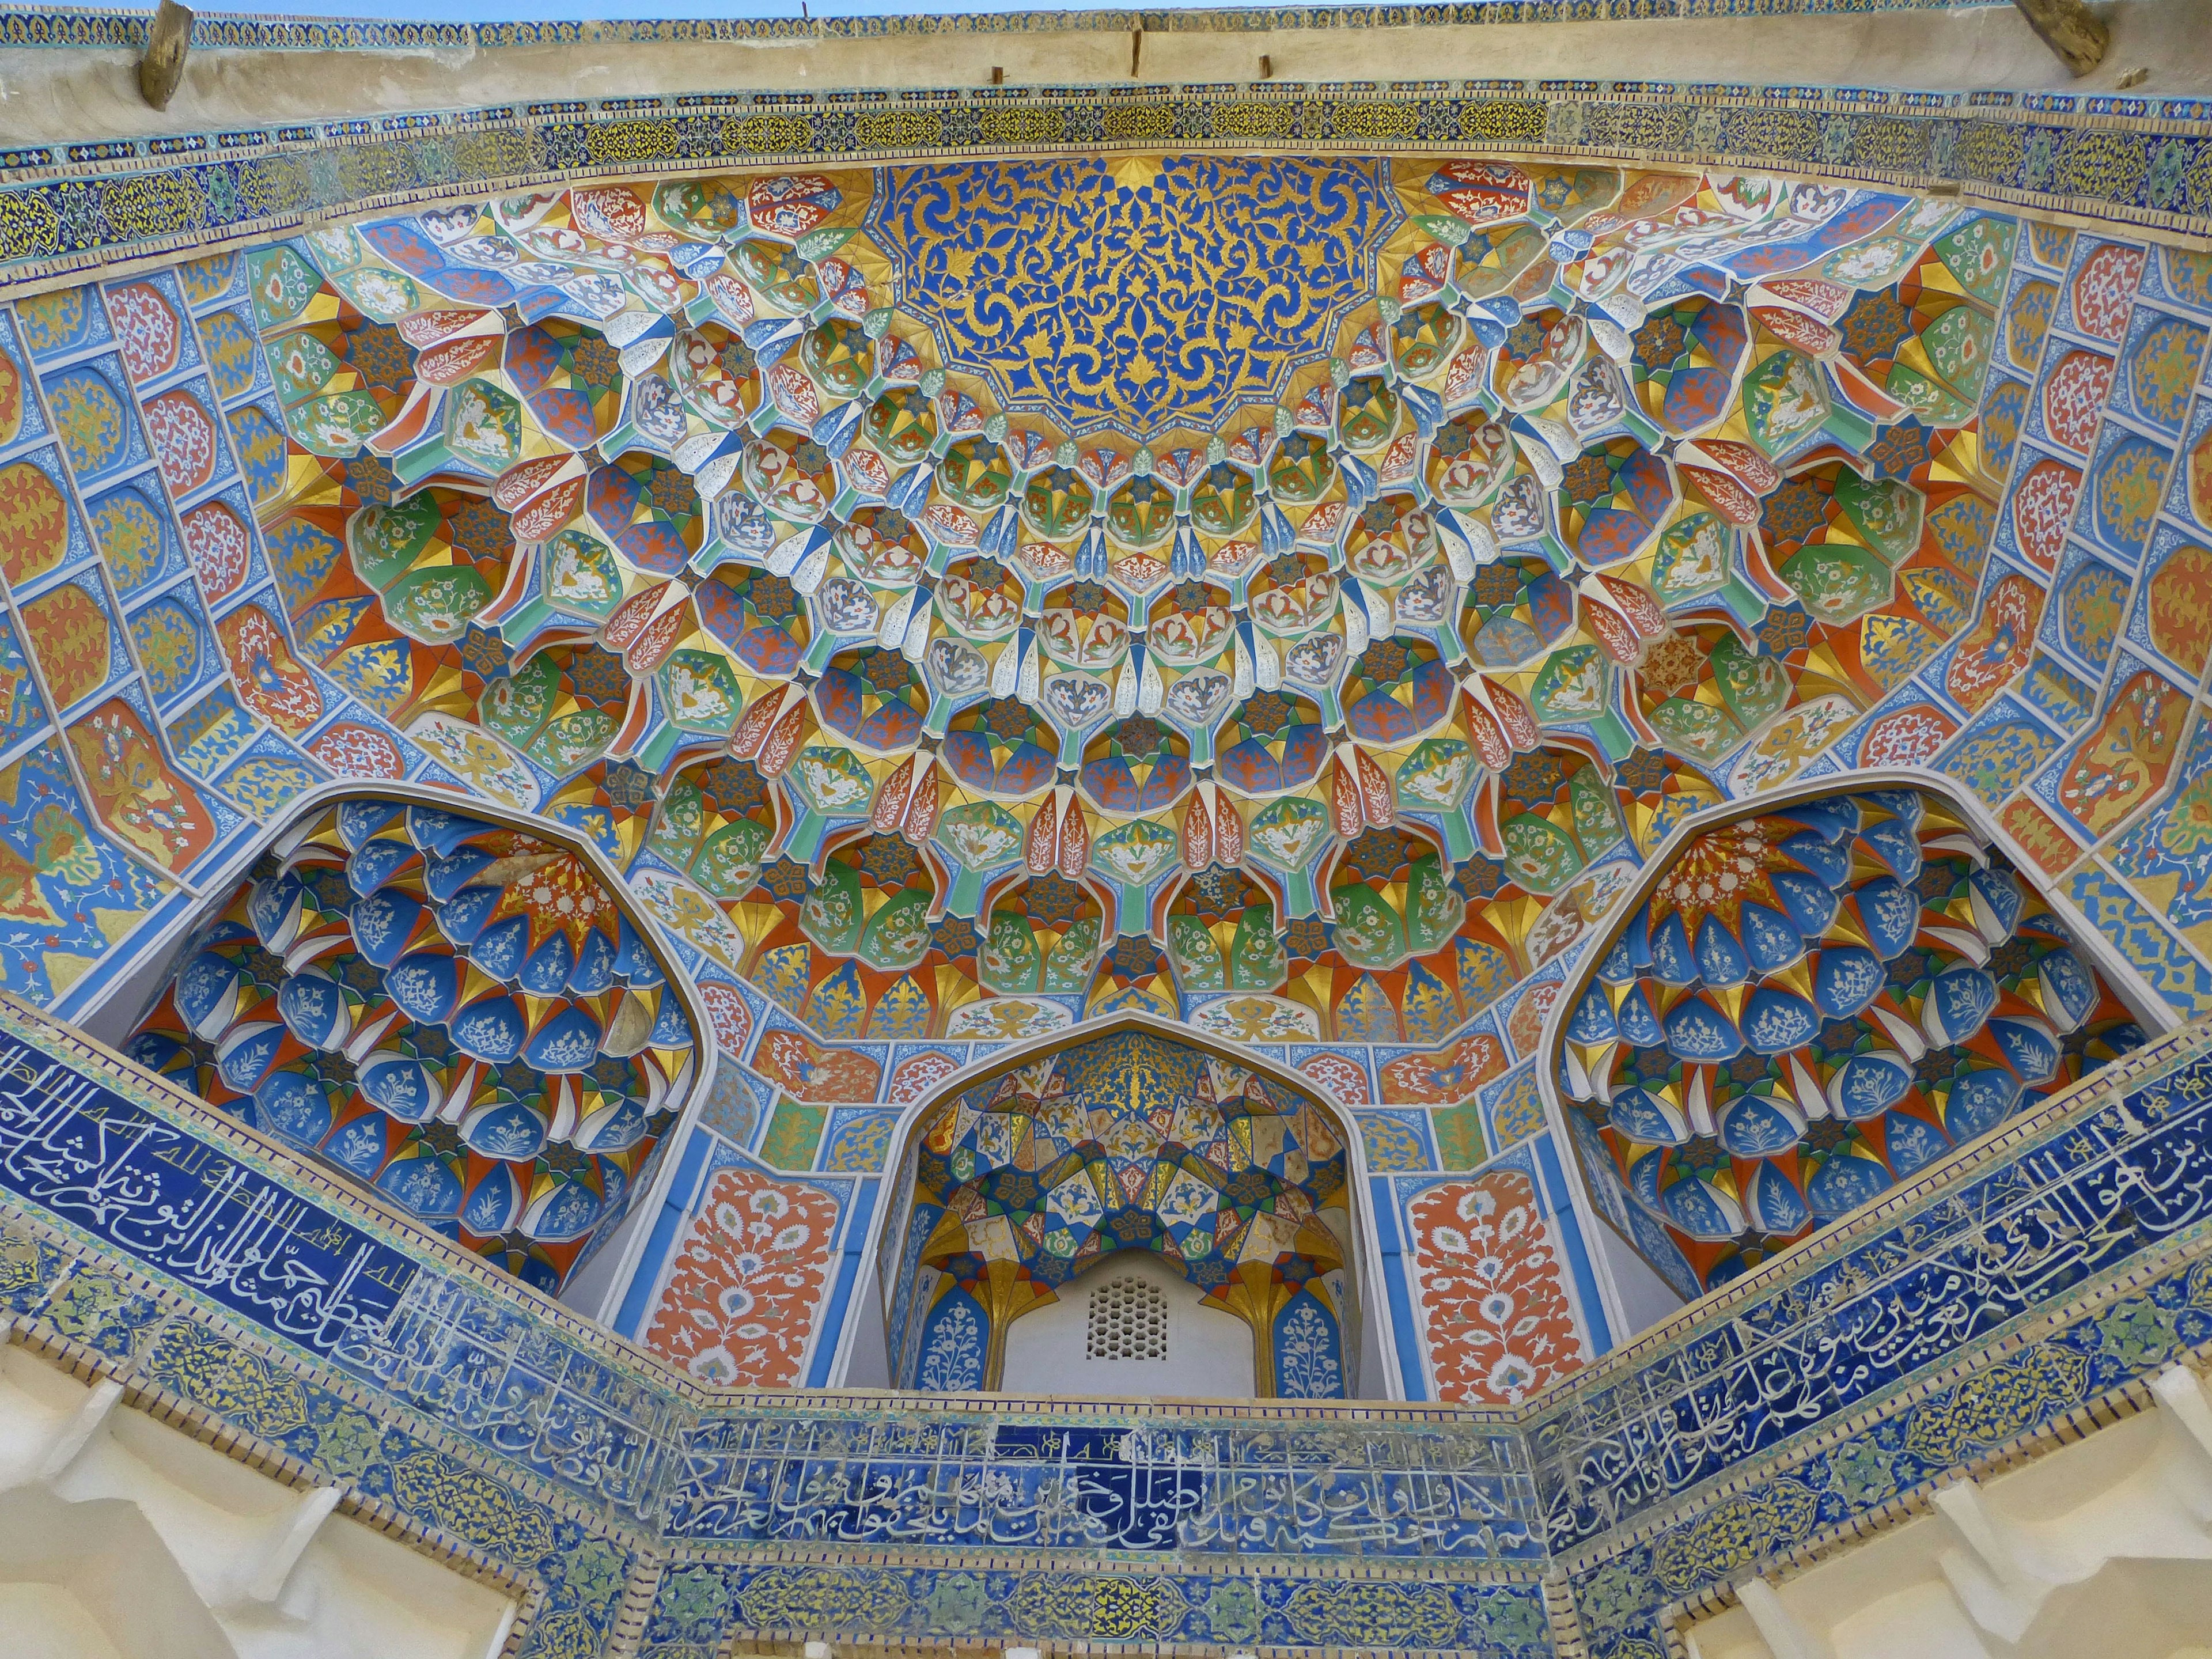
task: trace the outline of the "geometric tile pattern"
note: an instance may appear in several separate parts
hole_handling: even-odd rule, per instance
[[[872,1411],[849,1395],[707,1398],[434,1239],[403,1233],[352,1194],[311,1186],[302,1164],[256,1147],[221,1115],[99,1054],[17,1005],[5,1013],[11,1062],[7,1110],[39,1127],[0,1151],[11,1212],[0,1224],[0,1301],[29,1334],[263,1452],[279,1450],[525,1583],[527,1650],[586,1655],[611,1650],[619,1608],[643,1609],[644,1650],[662,1659],[811,1630],[861,1640],[904,1634],[1049,1632],[1072,1644],[1244,1640],[1316,1651],[1350,1644],[1537,1656],[1565,1633],[1536,1576],[1568,1549],[1575,1624],[1594,1652],[1621,1659],[1659,1650],[1661,1605],[1722,1591],[1755,1560],[1871,1516],[2131,1389],[2212,1336],[2203,1221],[2209,1084],[2202,1033],[2179,1033],[2118,1062],[2081,1094],[2023,1115],[2015,1143],[1971,1150],[1956,1181],[1857,1218],[1806,1254],[1756,1272],[1676,1330],[1511,1412],[1301,1407],[1295,1426],[1221,1407],[1165,1413],[1142,1402],[1085,1402],[1080,1421],[1005,1404]],[[313,1303],[269,1296],[264,1268],[304,1272],[334,1250],[371,1267]],[[210,1152],[230,1158],[263,1204],[234,1207],[190,1196]],[[259,1250],[205,1248],[255,1226],[276,1193],[307,1224],[262,1232]],[[97,1121],[125,1181],[85,1181]],[[1728,1431],[1685,1437],[1679,1425],[1717,1411]],[[1940,1317],[1899,1318],[1948,1284]],[[1790,1357],[1815,1344],[1838,1363],[1809,1369]],[[1000,1494],[982,1504],[933,1501],[953,1491]]]
[[[1118,1250],[1151,1250],[1219,1306],[1252,1325],[1260,1351],[1275,1355],[1260,1394],[1310,1398],[1341,1397],[1346,1390],[1337,1334],[1346,1322],[1349,1285],[1345,1152],[1328,1109],[1260,1074],[1146,1030],[1095,1036],[1036,1064],[981,1084],[943,1105],[917,1139],[907,1239],[886,1241],[899,1255],[889,1333],[902,1377],[925,1389],[951,1391],[994,1386],[1008,1325],[1054,1298],[1054,1289]],[[1291,1334],[1310,1328],[1323,1335],[1329,1358],[1322,1364],[1293,1365]]]
[[[1884,975],[1901,1026],[1840,1046],[1819,966],[1859,940],[1810,934],[1800,963],[1675,984],[1637,968],[1653,1018],[1717,1008],[1744,1045],[1728,1058],[1622,1042],[1572,1131],[1600,1212],[1688,1290],[1723,1282],[1970,1137],[2008,1076],[2008,1121],[2126,1036],[2116,1003],[2065,1029],[2050,1001],[2061,926],[2093,926],[2177,1010],[2212,999],[2191,815],[2211,754],[2197,733],[2212,571],[2204,260],[1870,185],[1766,185],[1692,165],[1540,164],[1480,147],[1385,162],[1158,155],[557,181],[529,198],[446,196],[362,223],[21,301],[0,337],[1,680],[0,842],[23,866],[4,928],[6,984],[67,1009],[95,996],[307,788],[334,778],[421,784],[550,818],[611,859],[709,1001],[727,1071],[692,1138],[711,1165],[648,1251],[629,1328],[716,1385],[825,1379],[853,1310],[859,1235],[891,1189],[889,1112],[992,1046],[1133,1007],[1271,1048],[1359,1115],[1403,1382],[1471,1402],[1528,1399],[1612,1342],[1533,1065],[1546,1014],[1658,846],[1693,811],[1852,767],[1934,766],[1992,809],[2016,868],[2058,883],[2051,915],[1984,847]],[[597,1124],[565,1074],[412,1054],[446,1082],[481,1074],[422,1122],[370,1112],[357,1089],[297,1139],[544,1285],[557,1284],[633,1200],[683,1087]],[[969,1183],[962,1238],[900,1238],[933,1289],[901,1330],[915,1376],[957,1309],[975,1310],[979,1381],[1015,1297],[1105,1242],[991,1183],[1052,1172],[1014,1156]],[[1110,1151],[1081,1167],[1165,1188],[1101,1213],[1245,1294],[1217,1231],[1300,1200],[1240,1200],[1177,1156],[1115,1166]],[[315,964],[287,963],[280,1056],[226,1030],[193,1066],[234,1108],[354,1060],[309,1010]],[[1265,1262],[1275,1313],[1335,1311],[1328,1252],[1286,1249]],[[1004,250],[1016,225],[1112,315],[1077,328]],[[1907,1093],[1869,1116],[1836,1105],[1832,1084],[1904,1058]],[[1218,1628],[1310,1636],[1312,1607],[1229,1598]],[[1938,985],[1996,986],[1980,1026],[1929,1034]],[[1778,1049],[1748,1005],[1814,1008],[1814,1036]],[[1296,256],[1291,301],[1261,312],[1247,272]],[[491,1156],[515,1106],[548,1128],[528,1158]],[[1170,1613],[1121,1611],[1092,1627],[1168,1639]],[[1278,1394],[1334,1390],[1292,1382],[1264,1310]],[[708,1586],[769,1617],[778,1589]],[[1021,1601],[1030,1628],[1076,1628],[1076,1615]]]
[[[1422,1184],[1517,1148],[1553,1153],[1524,1060],[1565,969],[1667,832],[1692,809],[1838,765],[1936,764],[2001,808],[2007,836],[2046,874],[2126,834],[2203,769],[2190,732],[2197,594],[2206,270],[2190,256],[1861,189],[1784,186],[1754,201],[1727,176],[1480,158],[1233,165],[1183,158],[758,174],[455,205],[40,297],[9,313],[0,496],[19,525],[0,677],[18,662],[7,744],[33,915],[10,918],[9,981],[40,998],[84,999],[249,836],[325,777],[406,778],[540,812],[594,840],[675,940],[680,969],[736,1007],[743,975],[780,1006],[735,1125],[808,1127],[771,1161],[881,1184],[878,1055],[892,1042],[1006,1041],[1127,1006],[1176,1014],[1212,1035],[1310,1046],[1317,1082],[1388,1113],[1362,1126],[1401,1226]],[[1127,289],[1167,270],[1214,268],[1200,329],[1240,342],[1224,240],[1314,249],[1296,329],[1171,365],[1170,311],[1137,307],[1066,362],[1036,355],[1052,319],[998,252],[996,209],[928,231],[985,177],[1003,178],[1082,283]],[[2212,981],[2160,884],[2183,838],[2146,830],[2067,888],[2123,952],[2185,998]],[[1295,232],[1243,209],[1323,185],[1327,210]],[[1563,1189],[1543,1197],[1565,1270],[1583,1258]],[[931,664],[964,651],[988,673],[963,690]]]
[[[693,1015],[622,902],[580,851],[441,807],[371,796],[345,800],[293,829],[183,954],[173,981],[129,1046],[132,1057],[282,1140],[329,1163],[428,1224],[550,1292],[611,1231],[695,1082],[699,1057]]]
[[[2002,806],[2046,869],[2169,782],[2195,667],[2167,654],[2195,613],[2187,503],[2205,276],[2187,253],[2068,234],[1878,191],[1779,185],[1753,200],[1721,174],[1534,167],[1509,160],[1248,165],[1127,156],[1111,162],[723,176],[663,188],[573,185],[533,205],[466,203],[23,302],[14,364],[25,519],[106,558],[9,571],[25,665],[68,725],[83,815],[155,873],[202,866],[325,775],[410,776],[545,812],[598,840],[706,977],[750,976],[821,1037],[1014,1036],[1125,1005],[1243,1039],[1436,1042],[1579,938],[1685,811],[1835,762],[1933,762]],[[1049,206],[1071,269],[1102,286],[1213,261],[1206,313],[1139,307],[1084,349],[1091,368],[1036,370],[1050,316],[994,244],[994,207],[951,228],[932,202],[985,202],[985,177]],[[1252,356],[1224,242],[1285,234],[1246,207],[1316,188],[1297,325]],[[2108,627],[2152,737],[2139,782],[2109,787],[2122,747],[2068,641]],[[2136,617],[2100,619],[2128,560],[2158,562]],[[1162,369],[1176,327],[1220,334],[1227,349]],[[55,962],[87,995],[112,945]],[[78,641],[112,640],[107,685]],[[40,457],[70,510],[41,507]]]
[[[10,151],[0,259],[36,271],[380,198],[362,222],[17,301],[0,330],[0,987],[70,1010],[216,892],[138,1055],[270,1138],[274,1153],[13,1011],[0,1103],[0,1302],[37,1332],[527,1579],[526,1651],[697,1656],[732,1638],[1255,1644],[1652,1659],[1659,1617],[2124,1389],[2212,1337],[2202,1231],[2207,1079],[2194,1035],[2150,1048],[2066,931],[2090,927],[2178,1014],[2212,1006],[2205,629],[2212,621],[2212,260],[2114,234],[2130,216],[2204,216],[2203,106],[2181,100],[1856,94],[1617,87],[1596,100],[1500,82],[1382,97],[734,101],[472,125],[444,115],[317,157],[305,128],[116,146],[99,176]],[[1278,1396],[1340,1393],[1351,1354],[1282,1340],[1290,1317],[1349,1315],[1343,1215],[1371,1203],[1403,1382],[1496,1413],[1185,1421],[1124,1405],[1046,1413],[707,1395],[828,1377],[872,1206],[890,1196],[902,1380],[981,1387],[1010,1318],[1112,1247],[1148,1247],[1254,1319]],[[706,1154],[686,1220],[658,1231],[631,1326],[689,1379],[611,1345],[287,1160],[297,1151],[551,1290],[642,1191],[661,1139]],[[997,1046],[1133,1007],[1267,1047],[1350,1117],[1178,1045],[1109,1056],[1101,1038],[944,1104],[908,1195],[886,1164],[896,1112]],[[1674,1332],[1561,1385],[1609,1344],[1535,1068],[1552,1012],[1569,1015],[1557,1091],[1596,1207],[1684,1291],[1728,1287]],[[1927,767],[1979,799],[2000,838],[1929,793],[1859,783],[1706,830],[1647,881],[1635,872],[1692,812],[1856,768]],[[2106,218],[2078,232],[1888,187],[1748,176],[1743,160],[1980,185]],[[236,854],[333,777],[448,791],[316,809],[233,889]],[[471,799],[551,819],[613,861],[635,911],[570,849],[469,816]],[[694,983],[723,1051],[710,1109],[672,1135],[696,1074]],[[612,928],[548,923],[540,855]],[[1577,1636],[1553,1632],[1536,1576],[1568,1549]],[[1295,160],[1299,140],[1414,144],[1401,161]],[[1943,1188],[1882,1199],[1959,1146]],[[139,27],[25,16],[4,34]],[[1674,163],[1534,162],[1588,147]],[[1184,152],[1233,131],[1272,159]]]
[[[1133,1006],[1237,1038],[1437,1042],[1576,939],[1668,828],[1702,802],[1790,777],[1966,624],[1995,511],[1977,404],[2020,233],[2016,222],[1892,191],[1475,159],[1356,162],[1127,157],[1105,161],[740,174],[456,203],[29,302],[22,314],[96,483],[143,453],[188,504],[145,548],[183,547],[198,587],[141,629],[190,714],[167,731],[177,762],[257,817],[326,774],[437,782],[568,823],[613,857],[701,972],[748,975],[823,1038],[1015,1036]],[[1151,296],[1087,322],[1007,256],[1012,213],[1087,288]],[[142,371],[151,392],[108,439],[87,422]],[[58,597],[81,639],[108,638],[90,586]],[[82,651],[65,659],[70,693],[100,687]],[[1284,300],[1247,272],[1296,270]]]
[[[1601,961],[1564,1030],[1557,1076],[1587,1173],[1647,1218],[1635,1237],[1664,1275],[1692,1291],[1718,1285],[2142,1041],[2143,1033],[2076,951],[2048,908],[1955,812],[1932,796],[1902,789],[1818,796],[1709,830],[1684,845]]]

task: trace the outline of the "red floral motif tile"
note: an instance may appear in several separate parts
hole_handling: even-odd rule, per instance
[[[1527,212],[1531,184],[1528,173],[1509,162],[1455,159],[1443,163],[1430,178],[1429,187],[1451,212],[1473,225],[1484,225]]]
[[[822,173],[773,175],[754,180],[747,199],[750,224],[793,239],[820,226],[838,205],[842,196],[833,180]]]
[[[762,374],[779,409],[802,422],[802,429],[810,427],[820,414],[819,398],[812,382],[793,363],[776,363]]]
[[[2044,592],[2027,577],[2014,574],[2001,578],[1990,589],[1979,622],[1954,653],[1946,677],[1946,689],[1971,714],[1982,709],[2002,687],[2026,669],[2033,648],[2036,629],[2043,611]]]
[[[545,491],[512,515],[510,528],[517,542],[547,540],[574,520],[581,509],[586,495],[583,480],[571,480]]]
[[[210,482],[216,467],[217,439],[212,419],[194,398],[181,390],[167,392],[146,403],[144,409],[146,424],[163,479],[173,494],[185,495]]]
[[[645,1334],[645,1345],[705,1384],[732,1387],[782,1387],[799,1383],[826,1287],[839,1206],[830,1194],[746,1170],[729,1170],[714,1176],[706,1202],[692,1222]]]
[[[793,1031],[774,1030],[765,1035],[756,1054],[755,1067],[799,1100],[807,1103],[859,1103],[876,1101],[881,1078],[880,1066],[865,1055],[840,1048],[826,1048]]]
[[[1587,1358],[1560,1276],[1563,1270],[1529,1177],[1517,1171],[1502,1170],[1429,1188],[1408,1206],[1415,1245],[1420,1319],[1438,1395],[1446,1400],[1476,1405],[1514,1405],[1584,1364]]]
[[[2146,250],[2140,246],[2112,244],[2101,246],[2088,255],[2072,282],[2073,307],[2075,324],[2083,333],[2115,343],[2124,337],[2135,293],[2146,261]]]
[[[298,735],[314,724],[323,715],[323,699],[311,676],[295,657],[274,621],[257,605],[247,605],[217,623],[217,631],[241,702],[249,710],[289,733]]]
[[[614,242],[631,242],[649,229],[645,209],[634,191],[618,185],[595,189],[577,189],[570,192],[570,206],[574,222],[587,234]]]
[[[1324,1087],[1340,1103],[1351,1105],[1366,1105],[1373,1103],[1365,1069],[1348,1057],[1332,1054],[1320,1054],[1297,1062],[1297,1069]]]
[[[116,331],[124,364],[133,382],[140,385],[174,368],[179,362],[182,325],[173,308],[154,284],[141,282],[111,289],[106,297],[107,308]]]
[[[1822,323],[1801,313],[1774,307],[1759,309],[1756,314],[1761,325],[1786,343],[1814,356],[1824,355],[1834,349],[1838,337],[1835,331]]]
[[[395,740],[386,732],[356,723],[343,722],[331,726],[308,746],[308,752],[340,777],[398,779],[404,775],[404,761]]]
[[[1861,750],[1861,763],[1867,766],[1904,766],[1925,764],[1957,731],[1956,723],[1930,703],[1908,707],[1881,718],[1870,727]]]
[[[625,656],[625,665],[635,677],[651,673],[665,661],[688,623],[688,611],[679,609],[669,611],[646,627]]]
[[[930,1051],[911,1056],[895,1069],[886,1098],[893,1103],[906,1104],[918,1101],[959,1069],[956,1062],[942,1053]]]
[[[936,502],[924,508],[920,519],[939,539],[957,546],[973,545],[981,535],[981,527],[972,517],[948,503]]]
[[[2046,574],[2054,572],[2081,487],[2081,475],[2078,470],[2053,459],[2039,460],[2015,488],[2013,506],[2016,536],[2022,556]]]
[[[189,557],[210,601],[217,601],[234,592],[245,578],[250,562],[251,545],[248,533],[239,518],[220,501],[210,501],[184,514],[180,524]]]
[[[2114,367],[2112,358],[2085,349],[2069,352],[2053,369],[2043,392],[2045,424],[2052,439],[2085,455],[2091,448],[2098,421],[2111,385]]]
[[[702,1001],[706,1006],[719,1049],[733,1059],[741,1057],[750,1030],[751,1018],[743,998],[734,987],[718,981],[703,981],[697,986]]]
[[[1480,1085],[1503,1074],[1508,1060],[1503,1045],[1489,1033],[1475,1033],[1438,1054],[1401,1055],[1381,1067],[1381,1092],[1383,1104],[1453,1103],[1471,1097]]]

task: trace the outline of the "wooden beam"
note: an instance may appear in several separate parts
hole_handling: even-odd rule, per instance
[[[194,15],[192,11],[175,0],[163,0],[149,27],[146,48],[138,65],[138,82],[143,98],[155,110],[166,110],[182,79]]]
[[[2090,13],[2082,0],[2014,0],[2016,6],[2044,43],[2058,57],[2075,77],[2085,76],[2099,66],[2107,48],[2110,36],[2106,24]]]

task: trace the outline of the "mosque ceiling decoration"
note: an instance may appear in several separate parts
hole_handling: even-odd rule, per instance
[[[1212,433],[1243,407],[1279,400],[1293,372],[1322,356],[1346,316],[1374,295],[1377,250],[1405,214],[1386,161],[1141,156],[896,169],[872,202],[866,228],[899,268],[901,307],[929,327],[945,362],[984,374],[1000,410],[1041,416],[1073,437],[1110,428],[1145,441],[1171,422]]]
[[[1346,1369],[1356,1336],[1347,1152],[1338,1119],[1308,1093],[1146,1025],[1086,1036],[1038,1060],[963,1090],[917,1127],[903,1229],[886,1235],[888,1341],[899,1382],[929,1391],[995,1388],[1010,1324],[1055,1298],[1056,1290],[1109,1255],[1134,1249],[1154,1253],[1218,1307],[1253,1327],[1260,1397],[1336,1398],[1350,1393]]]
[[[170,985],[130,1045],[131,1056],[286,1145],[339,1170],[429,1228],[483,1254],[550,1292],[610,1233],[698,1077],[696,1020],[627,904],[582,850],[441,805],[370,796],[344,799],[288,831],[185,952]]]
[[[1304,1057],[1378,1115],[1367,1138],[1407,1169],[1468,1170],[1544,1132],[1528,1063],[1561,975],[1686,815],[1839,768],[1927,763],[1984,796],[2008,838],[2179,1007],[2212,1000],[2212,976],[2122,888],[2179,889],[2171,915],[2196,916],[2186,834],[2133,823],[2202,763],[2188,724],[2201,599],[2205,261],[1890,189],[1662,167],[1533,165],[1492,155],[1246,161],[1170,153],[568,183],[402,212],[10,301],[0,419],[9,600],[0,671],[21,683],[0,738],[0,858],[21,861],[0,979],[70,1015],[97,1004],[149,942],[230,892],[240,862],[330,784],[425,785],[586,838],[617,868],[754,1079],[725,1115],[779,1174],[879,1176],[860,1125],[915,1055],[855,1044],[990,1044],[1133,1008],[1239,1040],[1413,1047]],[[857,1189],[839,1189],[838,1227],[867,1224]],[[1050,271],[1008,226],[1035,222]],[[1327,233],[1285,231],[1284,200]],[[790,1341],[812,1377],[830,1352]]]
[[[127,1065],[9,998],[0,1287],[27,1343],[527,1582],[532,1651],[707,1653],[733,1641],[1164,1643],[1650,1657],[1673,1616],[2089,1415],[2125,1411],[2206,1336],[2201,1032],[2176,1032],[2051,1097],[2136,1036],[2090,964],[2131,967],[2141,1009],[2212,1007],[2204,684],[2212,260],[2109,234],[2112,220],[2201,214],[2204,139],[2180,103],[1987,116],[1893,93],[1511,95],[738,103],[660,113],[124,145],[60,184],[25,156],[0,193],[0,257],[12,276],[250,226],[287,238],[8,301],[0,338],[0,988],[97,1020],[157,942],[190,942]],[[1255,1323],[1265,1409],[832,1397],[878,1271],[902,1386],[977,1387],[1018,1318],[1126,1242]],[[1117,144],[1145,131],[1156,156],[842,170],[829,159],[708,176],[717,146]],[[1620,1355],[1562,1138],[1601,1212],[1703,1307]],[[987,199],[1018,176],[1060,265],[1146,302],[1060,329],[999,204],[967,227],[920,203]],[[600,1333],[514,1283],[560,1287],[657,1170],[668,1201]],[[1187,163],[1166,137],[1474,146],[1418,160]],[[1325,269],[1273,264],[1286,245],[1224,181],[1297,175],[1332,223]],[[2100,233],[1866,183],[1945,174],[2026,210],[2063,190]],[[1283,1048],[1232,1064],[1153,1027],[1058,1030],[1133,1009]],[[574,931],[514,899],[588,843]],[[1662,166],[1525,164],[1492,143],[1675,157]],[[1719,155],[1852,170],[1833,187],[1722,171]],[[466,179],[526,178],[536,195],[461,204]],[[1923,766],[1956,797],[1893,787]]]
[[[88,454],[141,440],[118,386],[175,458],[185,542],[217,622],[196,657],[229,682],[170,722],[169,744],[225,803],[263,819],[323,775],[443,782],[589,836],[712,975],[747,975],[826,1038],[1023,1035],[1114,1006],[1191,1017],[1218,1035],[1432,1042],[1571,942],[1668,827],[1697,805],[1790,776],[1967,623],[2000,495],[1977,413],[2019,227],[1952,202],[1747,176],[1497,161],[1121,157],[727,176],[537,191],[335,228],[111,288],[40,296],[18,311],[64,443]],[[201,477],[191,441],[223,405],[237,477]]]
[[[1690,836],[1596,962],[1561,1030],[1556,1071],[1559,1097],[1601,1211],[1686,1296],[1729,1280],[1780,1248],[1843,1216],[2144,1040],[2144,1033],[2028,885],[1954,808],[1929,793],[1899,787],[1830,794],[1757,811]]]

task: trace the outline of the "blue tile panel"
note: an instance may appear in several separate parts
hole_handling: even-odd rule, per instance
[[[6,1207],[0,1211],[0,1308],[98,1364],[453,1537],[542,1589],[526,1652],[602,1653],[629,1586],[656,1659],[709,1650],[732,1633],[1401,1648],[1528,1658],[1553,1650],[1539,1576],[1561,1570],[1595,1659],[1659,1651],[1658,1611],[2007,1445],[2212,1340],[2212,1035],[2185,1030],[2138,1053],[1814,1248],[1757,1270],[1691,1316],[1511,1413],[1277,1402],[1185,1412],[1121,1401],[1016,1410],[975,1401],[873,1402],[854,1395],[715,1394],[693,1387],[434,1237],[386,1223],[329,1181],[14,1002],[0,1007]],[[270,1280],[280,1250],[301,1294],[289,1300],[238,1287]],[[1806,1442],[1850,1413],[1861,1426],[1812,1450]],[[214,1182],[243,1205],[192,1204]],[[201,1219],[201,1252],[178,1243]]]
[[[20,1040],[0,1038],[0,1187],[15,1204],[51,1214],[157,1277],[171,1279],[321,1358],[375,1337],[386,1327],[421,1269],[408,1255],[198,1137]]]
[[[847,1546],[947,1545],[996,1548],[1224,1551],[1258,1555],[1364,1554],[1538,1563],[1543,1555],[1514,1437],[1504,1429],[1367,1427],[1349,1444],[1340,1430],[1215,1424],[1063,1427],[1012,1422],[842,1421],[748,1416],[701,1425],[668,1506],[671,1538],[738,1541],[823,1540]]]

